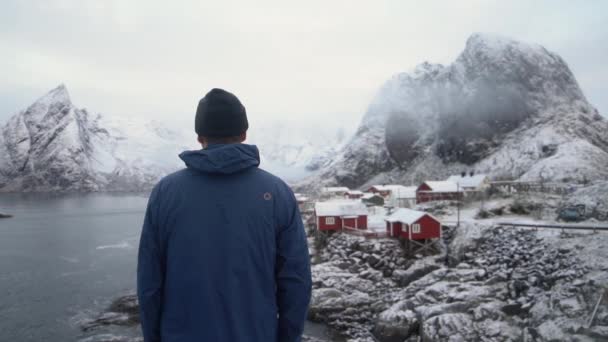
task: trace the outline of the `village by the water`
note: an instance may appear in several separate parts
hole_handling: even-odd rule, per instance
[[[354,342],[482,341],[602,341],[608,339],[608,294],[604,285],[608,280],[608,231],[606,204],[607,182],[562,182],[494,180],[485,174],[468,171],[438,180],[428,180],[416,185],[382,184],[356,189],[341,186],[325,187],[314,193],[295,193],[307,231],[312,265],[313,288],[303,342],[343,341]],[[137,302],[134,294],[116,299],[108,311],[84,324],[85,331],[97,331],[100,327],[128,325],[137,321]]]
[[[388,237],[400,239],[412,244],[408,250],[412,254],[429,249],[442,237],[442,228],[460,226],[461,219],[484,218],[503,214],[485,210],[483,201],[492,198],[526,197],[525,195],[541,193],[565,196],[577,188],[571,184],[516,181],[493,181],[485,174],[477,174],[473,171],[450,176],[445,180],[429,180],[417,185],[383,184],[373,185],[363,191],[350,189],[344,186],[324,187],[314,196],[301,193],[294,193],[304,219],[309,230],[328,233],[339,232],[373,238],[383,238]],[[584,221],[586,208],[584,204],[562,206],[556,212],[556,221],[569,222]],[[478,202],[479,210],[474,217],[461,217],[461,207]],[[499,225],[538,228],[542,223],[509,223],[505,221]],[[451,210],[434,215],[432,208],[438,204]],[[552,228],[565,229],[577,229],[581,226],[570,227],[561,224],[553,224]],[[597,212],[594,216],[601,221],[607,213]],[[596,230],[604,227],[590,227]],[[455,207],[456,217],[452,214]]]
[[[296,193],[296,198],[305,217],[307,226],[321,232],[340,232],[363,236],[369,238],[391,237],[405,240],[414,244],[409,252],[423,251],[431,247],[442,235],[442,224],[448,224],[448,222],[437,217],[426,211],[420,205],[431,202],[440,201],[460,203],[467,197],[472,198],[484,193],[492,185],[486,175],[464,172],[460,175],[451,176],[446,180],[426,181],[417,186],[407,186],[396,184],[373,185],[363,191],[350,189],[346,187],[324,187],[316,200],[304,194]],[[450,221],[450,224],[459,223]],[[501,181],[501,185],[507,184]]]
[[[429,180],[416,184],[379,184],[353,190],[343,186],[323,187],[317,193],[295,193],[308,233],[313,265],[313,294],[308,319],[331,326],[336,336],[348,341],[511,341],[597,341],[605,337],[608,315],[606,290],[600,286],[606,276],[608,255],[606,251],[607,215],[597,197],[604,185],[558,182],[494,180],[484,173],[464,171],[444,179]]]

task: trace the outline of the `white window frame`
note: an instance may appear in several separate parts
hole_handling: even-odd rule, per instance
[[[335,222],[335,217],[326,217],[325,220],[325,224],[328,225],[333,225],[337,222]]]
[[[415,234],[419,234],[421,232],[421,228],[419,223],[414,223],[416,224],[412,224],[412,233]]]

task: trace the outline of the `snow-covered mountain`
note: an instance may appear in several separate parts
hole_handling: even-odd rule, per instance
[[[187,146],[175,142],[174,135],[157,122],[132,122],[131,120],[118,118],[109,120],[99,115],[93,116],[85,109],[79,109],[74,106],[64,85],[60,85],[19,113],[13,116],[0,131],[0,191],[90,191],[113,190],[140,190],[148,188],[162,175],[178,168],[180,163],[174,155]],[[170,153],[173,158],[163,158]]]
[[[162,176],[183,167],[183,163],[177,156],[182,150],[199,148],[193,128],[168,123],[117,116],[92,115],[89,111],[75,107],[64,85],[60,85],[22,111],[11,117],[4,126],[0,126],[0,191],[130,191],[147,190]],[[337,134],[330,129],[312,132],[287,124],[274,123],[266,126],[255,125],[251,132],[248,142],[258,144],[261,150],[262,167],[290,179],[294,179],[310,173],[309,165],[317,163],[317,157],[328,155],[344,142],[344,135]]]
[[[295,180],[303,177],[329,163],[334,155],[343,147],[352,133],[346,128],[338,128],[331,126],[323,126],[312,123],[274,121],[270,123],[254,123],[248,133],[248,142],[257,145],[260,149],[262,164],[266,168],[290,180]]]
[[[528,44],[497,36],[484,34],[473,34],[467,41],[464,50],[452,64],[447,66],[423,63],[410,72],[397,74],[383,85],[370,105],[354,137],[329,165],[302,185],[340,184],[352,187],[358,187],[377,182],[417,183],[427,179],[440,179],[463,170],[474,170],[487,173],[494,178],[533,180],[541,178],[548,180],[574,180],[608,178],[608,123],[586,99],[568,66],[559,56],[538,45]]]

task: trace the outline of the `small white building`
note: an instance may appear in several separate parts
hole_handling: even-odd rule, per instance
[[[343,198],[345,195],[350,189],[346,187],[323,187],[321,190],[321,196],[325,198]]]
[[[389,204],[394,207],[403,208],[409,208],[413,207],[416,203],[416,194],[417,186],[400,186],[392,190],[389,196],[388,200]]]
[[[448,178],[447,181],[457,184],[461,190],[466,192],[473,191],[482,191],[489,186],[489,177],[484,174],[475,174],[472,172],[470,173],[463,173],[459,175],[453,175]]]

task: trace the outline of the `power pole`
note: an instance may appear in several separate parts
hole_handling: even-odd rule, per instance
[[[460,225],[460,193],[459,182],[457,182],[457,227],[461,226]]]

